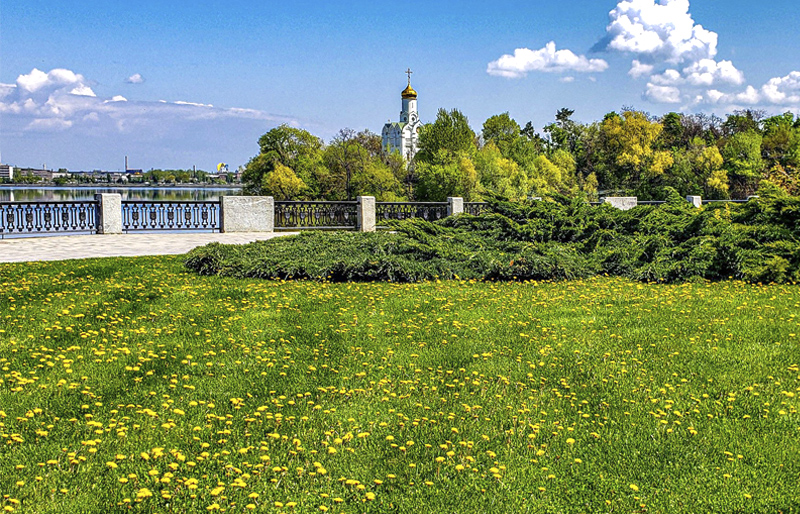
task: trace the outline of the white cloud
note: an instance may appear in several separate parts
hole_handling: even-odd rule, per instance
[[[174,104],[178,105],[182,105],[198,107],[207,107],[211,108],[214,106],[210,104],[195,103],[193,102],[179,101],[175,101]]]
[[[651,83],[663,86],[676,86],[682,84],[684,80],[679,71],[672,69],[668,69],[660,74],[654,75],[650,77]]]
[[[268,130],[283,123],[296,127],[302,126],[314,132],[328,130],[331,135],[336,131],[332,128],[258,110],[191,105],[202,102],[203,98],[177,98],[186,101],[179,104],[173,101],[140,101],[118,95],[116,91],[96,88],[97,96],[80,96],[81,86],[92,88],[95,83],[75,73],[65,70],[57,73],[32,72],[24,74],[14,84],[0,84],[0,139],[3,143],[3,158],[12,164],[21,166],[44,162],[71,169],[116,169],[122,153],[136,157],[140,167],[185,168],[196,164],[202,169],[212,169],[218,162],[244,163],[258,150],[257,139]],[[125,88],[120,80],[118,88]]]
[[[647,88],[644,94],[644,97],[649,100],[658,103],[664,103],[675,104],[681,102],[681,92],[677,87],[656,85],[652,83],[648,83]]]
[[[29,75],[21,75],[17,78],[16,85],[19,89],[32,93],[55,88],[65,88],[72,86],[85,94],[92,90],[83,76],[66,69],[55,69],[47,73],[34,68]]]
[[[794,71],[783,77],[772,78],[759,88],[749,85],[742,91],[730,93],[725,93],[715,89],[708,90],[698,99],[697,104],[703,104],[725,106],[731,108],[736,108],[758,106],[769,107],[774,106],[787,107],[795,110],[800,109],[800,71]]]
[[[0,83],[0,99],[4,98],[10,95],[15,91],[17,87],[16,84],[8,84]]]
[[[21,131],[55,131],[78,130],[89,122],[95,130],[98,124],[110,132],[119,132],[146,127],[162,130],[166,126],[195,120],[238,119],[258,120],[276,123],[285,122],[293,123],[291,119],[270,115],[258,110],[216,108],[209,104],[183,101],[171,102],[132,102],[119,94],[109,98],[99,98],[90,86],[90,82],[81,75],[65,69],[56,69],[46,73],[34,68],[29,74],[20,75],[15,84],[0,84],[0,112],[6,115]]]
[[[633,60],[632,63],[631,68],[628,73],[632,77],[636,79],[646,75],[650,75],[654,70],[654,66],[652,65],[642,63],[638,60]]]
[[[573,83],[575,80],[576,79],[572,76],[566,76],[559,79],[559,81],[563,83]]]
[[[145,80],[140,73],[136,73],[125,80],[126,83],[133,84],[140,84],[144,82],[145,82]]]
[[[653,61],[664,61],[672,63],[693,62],[703,59],[711,59],[716,55],[718,35],[695,23],[689,11],[689,0],[622,0],[609,14],[610,22],[607,28],[607,36],[604,41],[606,50],[633,53]]]
[[[27,129],[33,131],[42,131],[46,132],[61,131],[67,130],[74,125],[72,121],[55,118],[49,118],[45,119],[37,119],[33,120],[28,124]]]
[[[712,59],[702,59],[683,69],[687,82],[696,86],[710,86],[722,82],[737,85],[743,84],[745,80],[743,73],[734,67],[731,61],[722,61],[718,62]]]
[[[589,59],[582,55],[578,55],[567,49],[557,50],[555,42],[550,41],[543,49],[533,50],[526,48],[520,48],[515,50],[513,55],[507,54],[488,64],[487,72],[492,75],[510,78],[520,78],[526,76],[531,71],[559,73],[564,72],[576,72],[581,73],[605,71],[608,67],[608,63],[601,59]]]
[[[781,105],[794,104],[800,104],[800,72],[794,71],[784,77],[778,77],[770,79],[761,89],[762,94],[766,100],[773,104]]]
[[[96,95],[92,89],[87,86],[83,85],[79,85],[70,91],[70,94],[78,96],[96,97]]]
[[[751,86],[747,86],[746,91],[736,94],[735,97],[736,102],[748,105],[754,105],[759,104],[762,98],[758,90]]]
[[[738,105],[753,105],[762,101],[764,96],[752,87],[738,93],[727,93],[719,90],[719,86],[742,86],[745,82],[744,74],[729,60],[716,61],[718,35],[696,23],[689,11],[690,0],[620,0],[615,8],[609,14],[610,21],[606,38],[596,45],[595,49],[636,54],[636,58],[628,74],[634,78],[650,75],[643,97],[653,102],[674,104],[685,100],[690,103],[718,103],[736,101]],[[781,96],[781,91],[778,87],[773,96],[777,98]]]
[[[726,95],[720,91],[715,89],[707,91],[705,95],[701,95],[696,98],[698,103],[707,103],[716,104],[721,102]]]

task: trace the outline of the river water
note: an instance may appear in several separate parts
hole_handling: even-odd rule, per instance
[[[61,201],[92,200],[97,193],[117,193],[121,195],[123,200],[150,200],[183,201],[217,200],[221,196],[235,196],[241,194],[241,189],[237,188],[170,187],[82,187],[59,186],[0,186],[0,202]]]

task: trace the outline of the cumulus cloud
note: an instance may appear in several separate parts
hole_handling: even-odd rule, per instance
[[[663,86],[676,86],[684,83],[684,79],[679,71],[672,69],[668,69],[663,72],[664,73],[652,75],[650,78],[651,83]]]
[[[648,82],[644,97],[649,100],[658,103],[664,103],[673,104],[680,103],[682,100],[681,90],[676,87],[670,86],[663,86],[651,83]]]
[[[29,75],[20,75],[17,79],[16,84],[17,88],[30,94],[53,89],[69,89],[83,96],[95,96],[88,82],[83,76],[66,69],[54,69],[47,73],[34,68]]]
[[[125,80],[126,83],[133,84],[140,84],[144,82],[145,80],[142,76],[141,74],[137,73],[133,75],[132,75]]]
[[[697,105],[701,104],[738,107],[750,107],[760,105],[800,105],[800,73],[796,72],[781,78],[772,79],[759,89],[750,85],[736,91],[730,88],[745,85],[745,75],[729,60],[717,60],[718,35],[695,22],[690,12],[690,0],[621,0],[610,13],[606,37],[595,46],[594,50],[628,53],[636,56],[628,73],[633,78],[650,77],[642,97],[654,103]]]
[[[610,22],[607,28],[607,36],[594,48],[623,52],[633,53],[653,61],[666,61],[672,63],[693,62],[702,59],[712,59],[717,53],[718,35],[696,23],[689,12],[689,0],[622,0],[609,14]]]
[[[737,85],[742,85],[745,81],[744,74],[736,68],[731,61],[722,61],[718,62],[712,59],[702,59],[683,69],[687,82],[696,86],[710,86],[717,83],[727,83]]]
[[[582,55],[578,55],[567,49],[557,50],[555,42],[550,41],[545,47],[538,50],[533,50],[526,48],[517,48],[512,55],[507,54],[488,64],[487,72],[492,75],[510,78],[522,78],[532,71],[557,73],[568,72],[586,73],[593,72],[604,72],[608,67],[608,63],[602,59],[589,59]]]
[[[785,76],[772,78],[759,88],[748,85],[745,89],[738,92],[725,93],[716,89],[710,89],[698,98],[697,103],[735,107],[750,106],[800,107],[800,72],[794,71]]]
[[[654,103],[677,104],[682,103],[687,106],[709,105],[732,108],[759,106],[779,106],[800,111],[800,71],[794,71],[785,76],[772,78],[759,88],[746,84],[745,75],[729,60],[717,60],[719,35],[696,22],[690,12],[690,0],[617,0],[617,5],[610,12],[605,36],[593,47],[592,51],[633,55],[628,75],[634,79],[648,78],[643,98]],[[553,41],[540,50],[518,49],[511,55],[505,55],[489,64],[487,70],[489,74],[510,78],[522,78],[530,71],[549,72],[603,72],[610,66],[604,59],[591,59],[568,50],[557,50]],[[560,80],[567,83],[572,77],[566,76]]]
[[[212,105],[185,101],[165,102],[132,102],[119,94],[106,99],[98,97],[85,77],[70,70],[56,69],[46,73],[34,68],[30,73],[18,76],[15,84],[0,84],[0,113],[13,117],[16,125],[24,131],[60,131],[80,129],[90,122],[93,128],[99,123],[110,131],[124,131],[133,126],[145,126],[158,127],[183,121],[225,119],[242,119],[259,120],[278,123],[292,120],[255,110],[217,108]]]
[[[632,63],[631,68],[628,73],[631,77],[635,78],[639,78],[643,76],[650,75],[654,69],[653,65],[643,63],[638,60],[633,60]]]
[[[761,89],[763,97],[772,104],[781,105],[800,104],[800,72],[793,70],[789,75],[770,79]]]
[[[53,70],[49,72],[34,70],[19,76],[13,84],[0,84],[0,139],[3,143],[3,158],[16,165],[45,162],[72,169],[115,168],[122,154],[137,155],[151,166],[179,168],[207,163],[230,162],[245,163],[257,149],[255,142],[261,134],[280,124],[300,126],[299,120],[254,109],[222,108],[185,98],[174,101],[141,101],[102,90],[87,78],[69,70]],[[320,130],[320,126],[305,124],[311,130]]]

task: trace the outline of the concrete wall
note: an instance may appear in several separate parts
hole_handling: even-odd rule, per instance
[[[638,205],[638,201],[637,197],[604,197],[601,201],[621,210],[630,210]]]
[[[221,201],[221,232],[229,233],[240,232],[274,232],[274,197],[228,196],[222,196]]]
[[[97,230],[97,234],[119,234],[123,233],[122,218],[122,203],[120,194],[98,194],[94,197],[99,203],[97,221],[98,225]]]
[[[360,196],[356,198],[358,202],[357,213],[357,220],[356,229],[361,232],[376,232],[376,202],[375,197],[369,196]]]
[[[448,197],[448,206],[447,215],[450,216],[458,214],[464,213],[464,202],[463,198],[459,197]]]

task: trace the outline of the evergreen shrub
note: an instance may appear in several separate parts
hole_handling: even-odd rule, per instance
[[[561,197],[522,203],[494,199],[490,201],[491,212],[478,216],[463,214],[432,223],[417,219],[391,223],[391,232],[366,233],[344,232],[311,232],[238,246],[213,243],[189,252],[184,265],[199,274],[276,279],[413,282],[441,279],[464,279],[510,281],[575,279],[601,274],[622,276],[645,282],[672,282],[702,279],[717,281],[731,278],[752,282],[800,282],[800,198],[781,196],[761,198],[744,204],[718,203],[697,209],[673,192],[665,204],[640,206],[625,212],[606,205],[592,206],[583,201]]]

